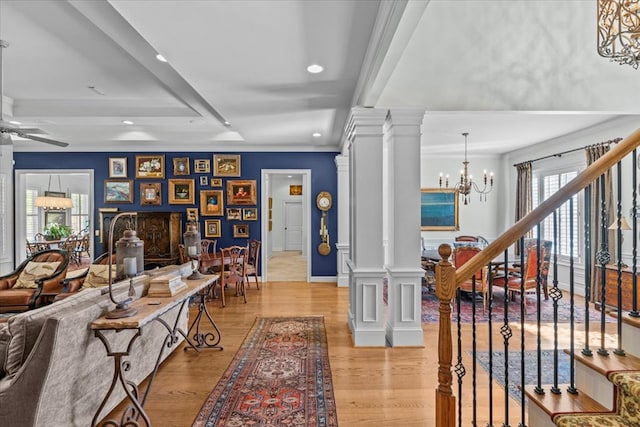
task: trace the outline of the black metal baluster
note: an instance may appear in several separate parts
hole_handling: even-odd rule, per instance
[[[601,313],[600,326],[600,348],[596,351],[601,355],[610,355],[605,346],[605,318],[606,314],[605,310],[606,302],[606,266],[610,260],[610,254],[608,250],[608,242],[606,202],[606,194],[605,175],[600,175],[600,202],[601,212],[600,219],[601,241],[600,249],[596,254],[596,259],[601,267],[600,288],[600,309]]]
[[[489,358],[489,388],[488,392],[489,396],[489,418],[487,427],[493,427],[493,354],[493,333],[492,310],[493,298],[492,294],[493,278],[492,264],[489,262],[488,271],[488,287],[487,291],[488,295],[488,336]]]
[[[560,394],[561,390],[558,386],[559,381],[558,374],[558,355],[559,351],[558,332],[558,302],[562,297],[562,293],[558,287],[557,249],[558,235],[558,225],[557,210],[554,210],[553,215],[553,257],[554,261],[553,270],[553,285],[550,293],[553,303],[553,319],[554,339],[553,350],[554,378],[553,385],[551,388],[551,392],[555,394]]]
[[[503,338],[504,352],[504,361],[503,372],[505,384],[509,384],[509,376],[508,372],[509,360],[509,343],[510,339],[513,335],[513,331],[509,324],[509,320],[508,315],[509,311],[508,306],[509,299],[508,280],[508,265],[509,263],[508,250],[504,250],[504,272],[505,276],[504,283],[504,297],[503,306],[504,310],[503,315],[503,324],[501,328],[501,334]],[[503,427],[509,427],[509,397],[508,393],[504,393],[504,397],[505,417]]]
[[[636,294],[637,296],[637,239],[638,235],[637,224],[638,215],[637,208],[637,166],[638,168],[637,159],[637,150],[634,148],[632,158],[632,185],[633,189],[632,196],[632,230],[633,234],[632,241],[632,293],[634,296],[632,303],[632,309],[628,316],[633,317],[640,317],[640,313],[638,310]]]
[[[525,286],[525,276],[526,268],[524,254],[525,256],[524,237],[521,237],[519,241],[520,253],[520,267],[521,271],[520,290],[520,298],[521,302],[520,307],[520,340],[521,344],[520,346],[521,356],[520,354],[521,375],[520,382],[523,388],[526,381],[525,350],[526,352],[525,326],[526,322],[525,319],[526,309]],[[520,413],[521,418],[520,425],[524,425],[525,415],[526,417],[525,393],[522,392],[520,398]]]
[[[462,342],[461,319],[461,292],[458,287],[456,294],[457,312],[456,316],[457,326],[457,362],[455,368],[455,372],[458,379],[458,396],[461,398],[458,399],[458,427],[462,427],[462,400],[461,396],[463,396],[463,378],[465,374],[465,369],[462,360]]]
[[[541,350],[542,346],[541,323],[541,306],[542,298],[541,293],[542,271],[543,255],[541,248],[541,227],[539,223],[537,227],[536,244],[536,257],[537,261],[536,270],[536,300],[537,306],[536,315],[537,327],[536,338],[537,360],[537,384],[535,388],[535,392],[541,395],[545,393],[542,384],[542,354]]]
[[[614,354],[621,355],[625,355],[625,351],[622,347],[622,175],[622,162],[620,161],[616,164],[617,180],[616,227],[616,240],[617,276],[617,344],[617,348],[613,350]]]
[[[593,354],[590,348],[590,305],[592,282],[592,270],[593,266],[592,259],[592,213],[591,209],[592,197],[592,183],[584,188],[584,205],[585,209],[584,222],[585,254],[584,253],[585,273],[585,316],[584,320],[585,324],[584,332],[585,334],[584,347],[581,353],[586,356],[592,356]]]
[[[569,393],[577,394],[578,390],[575,386],[575,360],[574,356],[575,352],[575,344],[574,340],[575,336],[575,278],[574,255],[574,218],[573,214],[574,210],[574,200],[572,196],[569,200],[569,276],[570,310],[570,384],[567,389]]]
[[[476,277],[475,272],[471,279],[472,289],[471,295],[472,299],[472,374],[472,395],[473,399],[472,410],[472,425],[476,426],[477,420],[477,365],[476,361],[477,347],[477,334],[476,311],[477,302],[476,297],[477,294],[476,289]]]

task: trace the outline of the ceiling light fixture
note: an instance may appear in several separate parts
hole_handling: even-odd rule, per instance
[[[21,125],[21,122],[19,121],[14,120],[10,120],[9,123],[15,125]]]
[[[640,5],[637,1],[623,0],[597,0],[597,19],[598,27],[597,46],[598,54],[622,65],[624,64],[631,65],[634,69],[638,69],[640,58]]]
[[[307,67],[307,71],[310,73],[314,74],[321,73],[324,69],[324,67],[318,64],[312,64]]]
[[[468,175],[468,168],[469,162],[467,159],[467,138],[470,133],[466,132],[461,134],[465,137],[465,151],[463,164],[463,168],[460,173],[460,181],[455,184],[454,188],[459,192],[463,199],[465,205],[469,204],[470,201],[469,196],[472,190],[474,190],[480,194],[480,201],[486,201],[486,195],[492,191],[494,182],[494,173],[491,171],[488,178],[486,169],[483,172],[483,187],[481,188],[473,180],[472,175]],[[444,180],[445,188],[449,188],[449,175],[445,175]],[[443,174],[440,172],[439,183],[441,189],[443,186]],[[489,182],[489,188],[486,187]]]
[[[167,60],[162,54],[158,53],[156,56],[156,59],[161,62],[165,62],[164,63],[168,62]]]
[[[122,120],[122,123],[128,125],[133,125],[134,123],[133,121],[127,120]]]
[[[35,202],[35,206],[43,208],[46,210],[59,210],[70,209],[74,206],[71,198],[66,197],[66,193],[62,192],[60,176],[58,174],[59,188],[59,193],[53,193],[50,191],[51,183],[51,174],[49,177],[48,191],[45,192],[45,196],[40,196],[36,197]],[[58,196],[63,195],[65,196]]]
[[[312,135],[313,137],[318,138],[322,136],[322,134],[318,132],[314,132]]]
[[[231,125],[232,124],[228,121],[224,121],[224,126],[230,127]]]

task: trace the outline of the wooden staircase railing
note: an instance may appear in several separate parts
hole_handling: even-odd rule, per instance
[[[438,385],[436,392],[436,427],[454,427],[456,423],[456,405],[452,387],[452,371],[451,373],[453,347],[451,325],[451,302],[459,285],[472,277],[474,273],[489,263],[529,231],[573,196],[593,182],[636,148],[640,146],[640,129],[638,129],[587,168],[575,178],[515,224],[456,271],[448,259],[451,254],[451,249],[447,244],[439,246],[439,253],[442,259],[436,267],[436,294],[440,300],[439,311],[439,330],[438,353],[439,358]]]

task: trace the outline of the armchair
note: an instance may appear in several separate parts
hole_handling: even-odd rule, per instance
[[[69,255],[65,250],[51,249],[38,252],[25,260],[11,273],[0,277],[0,312],[10,312],[25,311],[36,308],[43,304],[43,297],[57,294],[62,292],[61,280],[65,276],[69,262]]]
[[[79,275],[70,278],[66,278],[61,281],[61,284],[63,288],[62,293],[71,293],[76,292],[81,289],[84,284],[85,280],[89,274],[91,268],[87,268],[85,272]],[[91,265],[108,265],[109,261],[108,254],[105,252],[93,261]],[[115,254],[112,255],[113,262],[112,260],[113,266],[116,263]]]
[[[485,312],[488,298],[487,275],[487,268],[483,267],[482,269],[478,270],[472,278],[460,284],[458,290],[464,292],[469,292],[473,294],[475,289],[475,293],[482,295],[483,309],[483,313]],[[482,250],[478,247],[474,246],[461,246],[455,248],[453,252],[453,263],[457,270],[474,256]]]

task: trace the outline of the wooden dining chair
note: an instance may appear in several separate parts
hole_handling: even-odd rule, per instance
[[[478,294],[482,296],[483,308],[483,313],[485,312],[488,301],[487,270],[487,267],[483,267],[476,272],[472,277],[459,285],[459,291],[465,292],[473,294]],[[458,269],[482,250],[478,247],[474,246],[461,246],[455,248],[452,254],[453,256],[452,260],[457,270]]]
[[[228,284],[232,283],[235,284],[236,292],[236,296],[242,296],[245,304],[247,302],[245,288],[245,276],[244,272],[247,259],[247,247],[241,246],[232,246],[220,249],[221,261],[223,263],[224,267],[220,277],[222,306],[225,307],[225,290]]]
[[[255,280],[256,287],[259,291],[258,275],[259,267],[259,263],[260,249],[261,243],[259,240],[251,239],[248,244],[248,258],[244,268],[245,277],[248,282],[248,276],[253,276]]]

